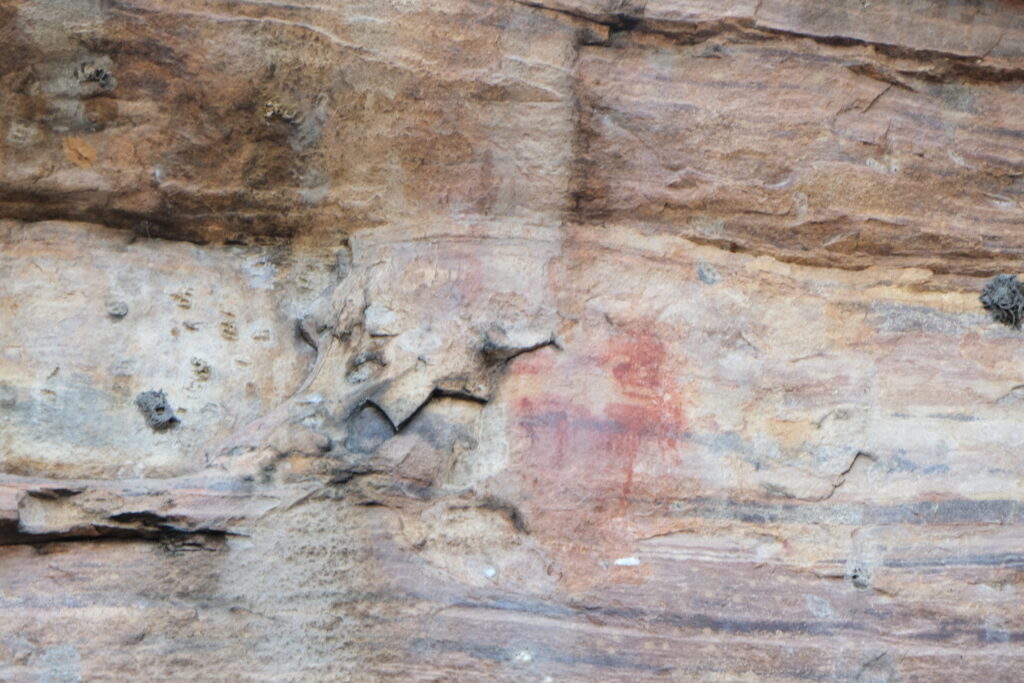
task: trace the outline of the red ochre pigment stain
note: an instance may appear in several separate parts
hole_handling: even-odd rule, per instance
[[[551,379],[572,387],[572,377],[556,378],[575,369],[594,375],[587,365],[609,373],[614,381],[614,396],[595,396],[592,407],[586,393],[533,395],[521,398],[515,404],[519,425],[527,435],[532,453],[540,456],[544,471],[537,476],[557,487],[578,486],[595,493],[614,485],[625,505],[634,492],[634,478],[637,461],[642,454],[655,454],[663,458],[674,458],[678,441],[688,426],[684,408],[685,394],[666,370],[667,356],[664,346],[653,334],[640,330],[631,334],[625,332],[609,340],[598,355],[584,358],[558,359],[548,368]],[[524,374],[535,374],[538,368],[530,366]]]
[[[604,352],[598,360],[602,366],[611,367],[614,378],[625,394],[643,396],[661,387],[662,377],[662,370],[666,356],[663,344],[649,332],[642,331],[628,338],[614,338],[608,343]]]
[[[601,365],[612,368],[612,374],[625,401],[608,403],[604,414],[620,426],[610,438],[609,449],[616,459],[622,461],[626,472],[621,496],[626,500],[631,496],[636,461],[644,445],[652,441],[660,454],[675,452],[677,437],[688,427],[682,407],[682,393],[665,371],[667,355],[663,343],[647,330],[634,330],[632,335],[611,339],[601,359]]]

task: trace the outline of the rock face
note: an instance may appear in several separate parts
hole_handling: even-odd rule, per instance
[[[1024,242],[1024,13],[1009,1],[791,0],[408,0],[302,3],[139,0],[0,0],[0,680],[695,680],[1014,681],[1024,666],[1024,336],[988,316],[977,297],[992,275],[1019,272]]]

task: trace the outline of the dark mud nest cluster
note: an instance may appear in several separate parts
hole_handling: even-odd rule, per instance
[[[111,89],[113,86],[113,77],[106,69],[91,64],[87,62],[82,62],[75,68],[74,75],[80,82],[87,83],[97,83],[102,89]]]
[[[1019,329],[1024,318],[1024,286],[1015,275],[1002,274],[995,277],[986,284],[979,298],[983,306],[991,315],[994,321]]]

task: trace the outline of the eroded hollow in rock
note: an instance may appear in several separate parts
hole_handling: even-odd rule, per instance
[[[148,426],[154,430],[161,431],[169,428],[179,422],[163,390],[150,390],[139,394],[134,402],[144,417]]]

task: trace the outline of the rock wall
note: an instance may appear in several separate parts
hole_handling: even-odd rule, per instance
[[[992,322],[977,300],[986,279],[1017,271],[1024,246],[1024,9],[1009,0],[734,0],[408,0],[301,3],[177,0],[0,0],[0,680],[678,680],[1018,681],[1024,662],[1024,347],[1020,331]]]

